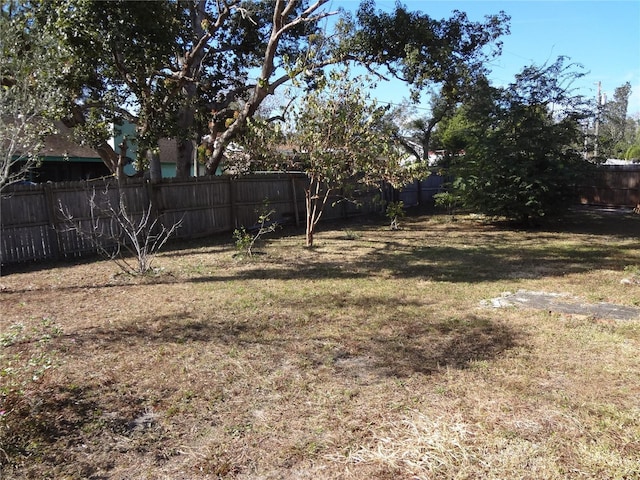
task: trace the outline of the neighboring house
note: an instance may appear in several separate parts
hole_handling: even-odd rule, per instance
[[[95,150],[89,147],[80,145],[73,140],[72,130],[61,123],[55,124],[59,133],[49,136],[45,141],[45,145],[41,152],[42,160],[39,166],[33,168],[28,176],[27,180],[37,183],[87,180],[110,176],[111,173]],[[123,138],[127,137],[127,157],[130,161],[125,167],[125,173],[131,176],[136,173],[133,162],[137,155],[137,147],[135,139],[135,125],[128,124],[113,129],[115,134],[108,143],[119,153],[119,146],[122,142]],[[177,157],[177,142],[172,139],[162,139],[159,143],[162,172],[163,178],[175,177],[176,168],[175,161]],[[199,167],[197,173],[201,175],[205,167]]]
[[[110,171],[100,158],[96,151],[88,147],[79,145],[72,140],[71,130],[60,123],[56,125],[58,133],[47,138],[44,147],[41,152],[42,161],[39,166],[31,170],[28,179],[36,183],[86,180],[110,175]]]
[[[164,138],[159,141],[160,160],[162,173],[162,178],[172,178],[176,176],[176,160],[178,156],[178,145],[176,139]],[[126,123],[119,126],[114,126],[114,136],[108,141],[116,153],[120,153],[119,147],[125,137],[127,140],[127,157],[130,159],[136,159],[138,154],[137,149],[136,133],[135,125],[130,123]],[[125,166],[125,174],[132,176],[136,173],[133,163],[133,161]],[[203,175],[205,171],[204,166],[196,164],[196,175]],[[194,176],[194,164],[191,167],[191,175]]]

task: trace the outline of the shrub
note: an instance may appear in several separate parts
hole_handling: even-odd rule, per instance
[[[127,206],[124,194],[119,191],[118,204],[114,205],[111,200],[108,187],[99,198],[94,188],[89,197],[90,213],[90,218],[88,222],[74,217],[67,206],[60,204],[59,210],[66,222],[67,230],[76,232],[78,236],[85,239],[92,244],[99,254],[114,261],[125,273],[133,275],[143,275],[152,271],[152,264],[155,256],[180,226],[183,220],[168,226],[163,224],[153,213],[153,207],[151,203],[138,215],[134,214]],[[131,263],[124,252],[135,258],[135,263]]]
[[[271,210],[267,211],[267,202],[262,212],[258,217],[258,228],[252,233],[248,232],[245,227],[234,230],[233,237],[235,241],[236,248],[241,255],[245,255],[249,257],[253,257],[253,249],[259,239],[264,235],[272,232],[276,230],[278,226],[277,222],[272,222],[271,217],[275,212],[275,210]]]
[[[454,211],[460,206],[461,200],[459,196],[454,194],[450,192],[441,192],[433,196],[435,205],[439,207],[444,208],[449,215],[453,215]]]
[[[400,218],[404,218],[405,214],[403,201],[399,201],[397,202],[390,202],[386,209],[386,215],[390,222],[390,226],[391,230],[399,230],[399,225],[398,221]]]

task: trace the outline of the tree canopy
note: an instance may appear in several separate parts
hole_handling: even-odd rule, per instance
[[[54,132],[54,119],[61,103],[62,93],[57,87],[56,76],[58,65],[63,61],[54,39],[34,28],[33,18],[25,13],[27,6],[21,2],[4,2],[0,11],[0,191],[7,185],[24,179],[31,168],[38,163],[45,136]]]
[[[384,117],[387,107],[378,105],[367,93],[367,80],[360,78],[351,78],[348,70],[332,70],[326,81],[326,88],[318,89],[306,96],[295,114],[295,131],[290,140],[296,147],[296,153],[300,160],[300,166],[309,176],[310,184],[306,192],[307,211],[306,244],[312,246],[315,227],[331,194],[339,190],[344,198],[349,201],[351,191],[358,185],[377,186],[384,182],[400,185],[406,172],[401,165],[402,151],[395,143]]]
[[[631,84],[628,82],[615,89],[613,97],[603,104],[599,106],[600,110],[600,126],[598,134],[599,152],[600,157],[604,159],[609,158],[625,158],[629,149],[636,141],[636,130],[637,124],[627,116],[628,105],[631,92]]]
[[[442,136],[452,142],[451,146],[458,154],[462,148],[464,154],[453,156],[451,173],[455,178],[453,189],[467,207],[485,214],[503,216],[522,223],[529,223],[566,208],[570,203],[576,181],[588,165],[581,152],[583,136],[581,122],[588,114],[586,102],[580,97],[571,94],[571,82],[581,75],[573,70],[573,65],[568,65],[565,58],[560,58],[551,65],[527,67],[518,75],[513,83],[505,88],[495,88],[486,83],[484,89],[480,89],[474,101],[466,104],[459,110],[450,126],[453,130]]]
[[[155,147],[160,137],[174,137],[180,140],[177,175],[184,176],[188,174],[195,146],[205,137],[208,156],[204,161],[209,172],[215,173],[230,142],[241,135],[265,98],[296,77],[313,89],[326,66],[355,61],[379,75],[388,75],[407,81],[416,97],[428,83],[440,84],[447,95],[455,96],[464,83],[482,70],[485,60],[499,50],[499,36],[508,33],[508,17],[502,13],[488,17],[485,22],[472,22],[460,11],[448,19],[436,20],[420,12],[412,12],[399,4],[392,13],[376,11],[373,1],[364,2],[354,17],[339,9],[333,11],[328,0],[307,1],[303,0],[159,0],[154,2],[117,0],[106,2],[87,0],[35,0],[29,5],[40,30],[55,38],[67,57],[57,83],[67,89],[66,123],[78,132],[78,137],[93,146],[115,174],[117,155],[106,141],[112,124],[130,121],[136,124],[139,154]],[[337,21],[327,22],[327,17],[335,17]]]
[[[463,87],[487,72],[487,61],[500,53],[502,45],[498,38],[509,33],[509,18],[504,12],[486,16],[484,22],[471,22],[464,12],[454,10],[452,18],[437,20],[422,12],[410,11],[398,1],[392,13],[375,10],[375,1],[367,0],[360,5],[354,22],[346,30],[341,47],[347,56],[356,60],[378,74],[385,72],[409,85],[414,100],[418,100],[423,89],[435,83],[443,86],[443,96],[455,98]]]

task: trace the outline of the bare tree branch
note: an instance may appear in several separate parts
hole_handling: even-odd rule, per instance
[[[68,206],[59,203],[58,210],[66,222],[66,231],[73,232],[86,241],[101,255],[115,262],[125,273],[135,275],[149,273],[152,269],[152,264],[156,255],[159,251],[181,225],[182,220],[169,226],[160,222],[158,217],[154,217],[151,203],[137,216],[131,212],[127,206],[124,192],[118,188],[118,203],[115,207],[111,200],[110,190],[107,184],[99,199],[95,187],[88,196],[89,214],[88,221],[74,217]],[[135,259],[135,265],[125,254]]]

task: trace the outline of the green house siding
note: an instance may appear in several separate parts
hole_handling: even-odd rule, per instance
[[[136,126],[130,123],[126,123],[122,125],[115,125],[113,128],[114,136],[109,142],[116,153],[120,155],[120,146],[126,137],[127,143],[126,157],[135,160],[138,154],[137,149]]]

